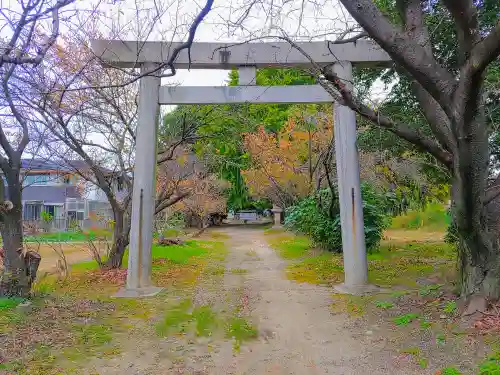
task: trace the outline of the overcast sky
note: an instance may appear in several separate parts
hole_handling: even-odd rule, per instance
[[[277,0],[256,2],[252,0],[217,0],[209,14],[197,30],[195,42],[236,42],[269,35],[281,35],[282,29],[296,40],[327,39],[336,39],[335,35],[324,35],[325,33],[340,32],[354,25],[349,15],[336,0]],[[185,41],[187,30],[205,2],[205,0],[167,0],[163,1],[147,0],[140,1],[132,0],[123,0],[99,6],[108,21],[102,22],[101,31],[111,37],[118,35],[123,39],[162,41]],[[228,71],[210,70],[178,70],[175,77],[162,80],[162,84],[175,84],[199,86],[218,86],[226,84]],[[152,28],[148,26],[152,17],[159,13],[162,15]],[[250,4],[256,4],[248,11]],[[140,9],[137,13],[138,2]],[[236,23],[239,27],[233,27]],[[124,32],[125,27],[128,31]]]

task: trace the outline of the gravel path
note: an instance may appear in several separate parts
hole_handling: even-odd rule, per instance
[[[247,273],[240,276],[244,279],[245,290],[248,294],[251,314],[256,320],[259,328],[261,340],[247,345],[240,355],[234,357],[230,364],[218,362],[214,374],[295,374],[299,375],[340,374],[348,375],[425,374],[426,371],[411,365],[407,362],[399,363],[397,353],[388,349],[386,340],[370,327],[364,327],[362,322],[352,320],[344,314],[331,314],[331,290],[325,287],[297,283],[286,279],[283,270],[287,264],[268,246],[261,230],[238,228],[228,228],[224,231],[231,236],[230,248],[231,252],[228,258],[228,267],[248,269]]]
[[[232,238],[227,241],[229,250],[224,277],[216,284],[201,285],[195,293],[195,301],[212,304],[218,310],[233,311],[236,305],[243,307],[243,314],[256,324],[259,331],[259,339],[242,344],[240,353],[234,353],[232,343],[228,340],[212,338],[182,342],[180,338],[172,337],[160,341],[147,337],[128,337],[131,347],[116,358],[93,361],[89,374],[112,375],[168,375],[172,374],[195,375],[262,375],[266,374],[283,375],[316,375],[325,374],[348,375],[412,375],[433,374],[428,370],[424,370],[397,355],[384,330],[345,315],[332,313],[331,289],[324,287],[296,283],[285,278],[284,269],[287,264],[268,246],[262,229],[239,227],[227,227],[222,230]]]

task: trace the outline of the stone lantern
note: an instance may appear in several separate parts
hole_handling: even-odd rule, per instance
[[[283,211],[281,208],[275,205],[273,205],[272,211],[274,215],[274,223],[273,228],[282,228],[281,221],[281,215]]]

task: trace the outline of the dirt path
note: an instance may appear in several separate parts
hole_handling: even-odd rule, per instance
[[[296,283],[285,278],[283,270],[286,264],[267,244],[262,232],[258,230],[230,228],[225,230],[231,237],[231,251],[228,261],[228,267],[248,269],[247,273],[241,275],[245,289],[249,295],[249,302],[252,316],[256,319],[261,338],[260,342],[249,344],[247,350],[234,358],[230,366],[217,369],[216,374],[295,374],[299,375],[340,374],[352,375],[421,374],[426,372],[421,369],[413,368],[408,363],[398,364],[396,353],[387,350],[384,338],[376,336],[376,327],[364,327],[342,314],[333,315],[331,311],[331,292],[329,288]]]
[[[283,375],[318,375],[325,374],[348,375],[395,375],[432,374],[407,361],[401,362],[382,329],[351,318],[346,315],[332,313],[332,292],[329,288],[296,283],[285,278],[284,268],[288,265],[268,246],[262,229],[230,227],[222,230],[232,238],[227,241],[230,252],[226,260],[226,270],[222,279],[213,284],[209,283],[202,284],[195,293],[194,302],[202,305],[209,304],[220,310],[232,311],[238,304],[247,318],[255,323],[259,332],[258,339],[244,343],[239,353],[235,353],[232,341],[219,338],[186,339],[181,337],[170,337],[163,339],[146,338],[146,329],[138,329],[143,333],[142,337],[136,333],[127,338],[131,347],[116,358],[95,360],[92,364],[92,374],[155,375],[179,374],[188,375],[262,375],[266,374]]]

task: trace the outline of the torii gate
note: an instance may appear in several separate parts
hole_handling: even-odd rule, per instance
[[[117,296],[133,297],[153,295],[161,289],[152,286],[151,277],[152,258],[151,254],[155,198],[155,176],[157,152],[157,134],[160,104],[171,105],[245,103],[331,103],[334,99],[319,85],[281,86],[255,86],[257,68],[275,67],[279,68],[292,67],[311,68],[310,59],[286,42],[266,43],[261,42],[240,44],[192,43],[189,56],[187,50],[182,50],[175,62],[176,69],[239,69],[239,86],[225,87],[162,87],[159,77],[150,75],[140,78],[138,126],[136,132],[136,156],[134,173],[131,227],[127,281],[126,287]],[[356,143],[356,114],[348,107],[335,103],[334,114],[334,132],[343,246],[345,281],[339,290],[355,293],[366,288],[368,276],[360,182],[358,153]],[[356,43],[332,44],[325,42],[309,42],[296,44],[321,67],[332,65],[335,72],[347,85],[352,87],[352,65],[374,65],[390,61],[389,57],[375,42],[361,40]],[[142,73],[150,72],[161,63],[167,60],[170,54],[180,44],[174,43],[103,40],[93,40],[92,45],[95,54],[108,64],[120,67],[140,67]]]

